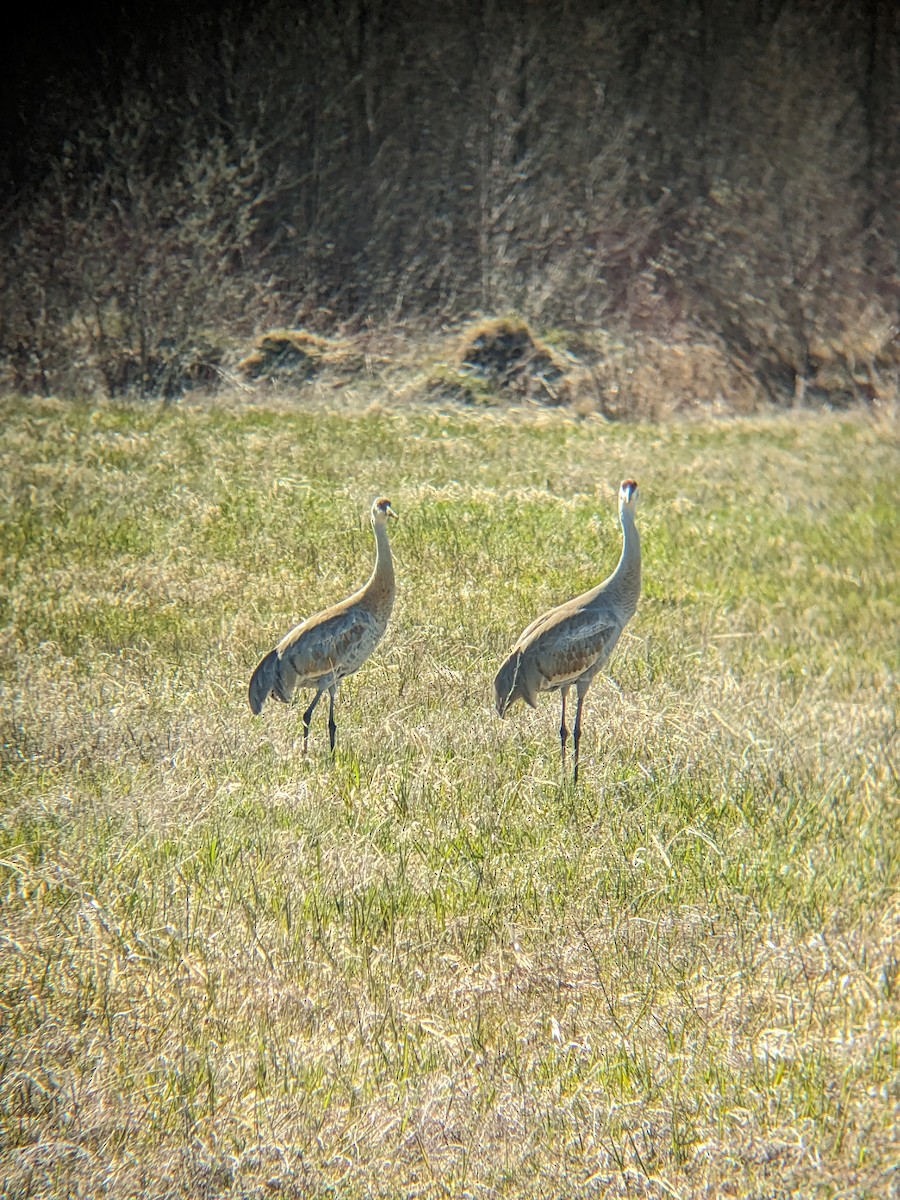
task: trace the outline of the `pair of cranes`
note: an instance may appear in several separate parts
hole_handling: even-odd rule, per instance
[[[524,629],[493,681],[496,709],[501,718],[519,698],[535,709],[540,692],[557,690],[561,693],[562,711],[559,732],[564,767],[569,730],[566,723],[566,707],[570,689],[575,686],[576,708],[573,735],[574,782],[578,777],[583,701],[593,679],[607,662],[625,626],[636,611],[641,588],[641,548],[635,520],[638,485],[631,479],[621,482],[617,507],[623,532],[622,552],[614,572],[598,586],[544,613]],[[336,733],[334,703],[341,680],[361,668],[385,632],[394,601],[395,581],[387,524],[396,515],[388,499],[378,497],[372,505],[371,517],[376,543],[376,562],[368,582],[352,595],[295,626],[258,665],[249,684],[249,704],[257,715],[270,695],[287,704],[297,688],[314,689],[313,699],[303,714],[303,743],[306,752],[311,718],[322,696],[329,694],[329,746],[334,752]]]

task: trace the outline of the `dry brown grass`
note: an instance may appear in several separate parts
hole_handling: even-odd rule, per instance
[[[2,669],[1,1179],[7,1196],[74,1196],[890,1196],[898,1190],[896,1127],[900,1094],[900,851],[896,780],[896,567],[888,552],[896,527],[896,431],[888,424],[832,417],[639,427],[576,420],[564,413],[349,412],[87,409],[18,402],[6,404]],[[589,693],[579,790],[560,775],[554,701],[500,724],[490,711],[490,674],[525,618],[604,571],[619,547],[612,515],[617,479],[633,470],[641,480],[646,576],[643,604],[611,670]],[[336,762],[324,755],[324,727],[314,724],[310,758],[299,757],[297,714],[282,710],[251,719],[243,689],[260,650],[283,625],[364,577],[372,538],[359,516],[376,480],[401,515],[394,537],[401,596],[383,648],[342,690]]]

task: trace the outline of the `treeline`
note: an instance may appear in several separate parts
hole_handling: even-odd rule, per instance
[[[12,179],[3,210],[0,356],[9,386],[42,391],[169,391],[219,359],[224,345],[269,324],[318,329],[447,323],[477,312],[516,312],[540,327],[601,328],[678,340],[713,339],[778,402],[789,402],[811,387],[844,398],[875,398],[896,385],[900,239],[900,19],[892,0],[822,3],[800,0],[619,0],[560,4],[365,0],[295,5],[282,2],[153,10],[138,29],[111,22],[91,72],[50,62],[41,94],[7,158]]]

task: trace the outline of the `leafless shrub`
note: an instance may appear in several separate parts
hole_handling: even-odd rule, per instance
[[[3,306],[2,340],[12,384],[22,390],[151,395],[173,395],[197,383],[213,386],[222,356],[222,329],[236,330],[246,323],[246,311],[264,298],[264,288],[252,278],[247,257],[252,254],[261,179],[258,156],[252,144],[234,156],[222,138],[195,141],[188,121],[177,171],[167,176],[155,167],[152,146],[153,115],[142,96],[120,109],[103,127],[98,124],[67,143],[51,170],[29,219],[18,216],[7,268],[18,284]]]

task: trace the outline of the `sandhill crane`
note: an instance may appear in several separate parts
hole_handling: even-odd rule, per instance
[[[578,779],[582,708],[584,697],[594,677],[608,661],[624,627],[636,611],[641,587],[641,555],[639,535],[634,521],[639,488],[633,480],[624,480],[619,489],[618,512],[623,531],[623,546],[617,567],[607,579],[596,587],[540,616],[524,630],[497,674],[494,683],[495,705],[500,716],[504,717],[510,706],[520,699],[535,709],[538,694],[543,691],[560,690],[562,713],[559,733],[564,766],[569,729],[566,724],[566,702],[571,685],[576,687],[577,703],[574,731],[574,782]]]
[[[314,697],[303,715],[303,747],[306,754],[311,716],[325,691],[330,697],[329,715],[330,750],[334,753],[336,729],[334,714],[335,697],[342,679],[358,670],[369,657],[384,633],[391,613],[395,592],[395,581],[387,527],[388,518],[397,518],[387,498],[377,498],[370,509],[376,544],[376,561],[368,582],[354,594],[295,626],[257,666],[249,684],[249,702],[252,712],[257,715],[270,694],[280,701],[288,703],[297,687],[315,689]]]

